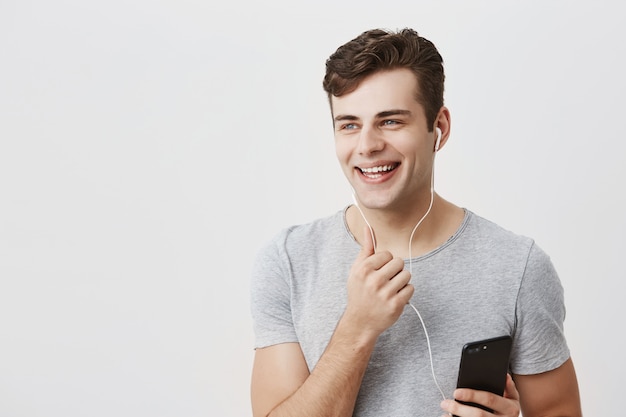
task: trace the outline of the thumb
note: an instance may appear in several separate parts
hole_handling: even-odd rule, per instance
[[[507,377],[505,391],[503,396],[506,398],[510,398],[515,400],[519,400],[519,394],[516,387],[515,383],[511,376],[511,374],[507,374]]]
[[[364,259],[374,254],[375,252],[375,248],[372,234],[374,233],[368,228],[370,227],[365,226],[363,231],[362,244],[361,250],[359,254],[359,258]]]

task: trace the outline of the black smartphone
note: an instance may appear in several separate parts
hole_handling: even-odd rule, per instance
[[[477,341],[465,344],[462,351],[457,382],[457,388],[469,388],[484,391],[488,391],[502,396],[504,393],[512,343],[512,338],[507,335],[499,337]],[[459,401],[459,402],[486,410],[492,412],[493,410],[478,404]]]

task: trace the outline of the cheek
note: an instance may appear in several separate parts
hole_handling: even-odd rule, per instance
[[[341,164],[343,164],[347,163],[350,157],[351,152],[349,146],[348,147],[345,140],[338,139],[340,140],[335,139],[335,150],[336,156],[338,160]]]

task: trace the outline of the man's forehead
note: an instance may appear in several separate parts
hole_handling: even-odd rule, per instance
[[[378,72],[367,77],[352,91],[341,96],[331,96],[331,106],[335,115],[344,114],[356,115],[363,114],[371,117],[381,112],[399,109],[409,110],[420,104],[416,98],[417,81],[413,73],[406,69],[398,69]]]

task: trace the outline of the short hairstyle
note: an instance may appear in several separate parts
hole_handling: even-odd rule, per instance
[[[380,71],[402,68],[407,68],[415,74],[417,82],[416,100],[423,106],[430,131],[435,121],[436,116],[443,105],[444,79],[443,59],[432,42],[421,36],[413,29],[406,28],[395,32],[379,29],[375,29],[364,32],[354,39],[339,47],[326,61],[326,72],[323,82],[323,88],[327,92],[329,100],[334,96],[339,97],[355,90],[363,79],[370,75]]]

